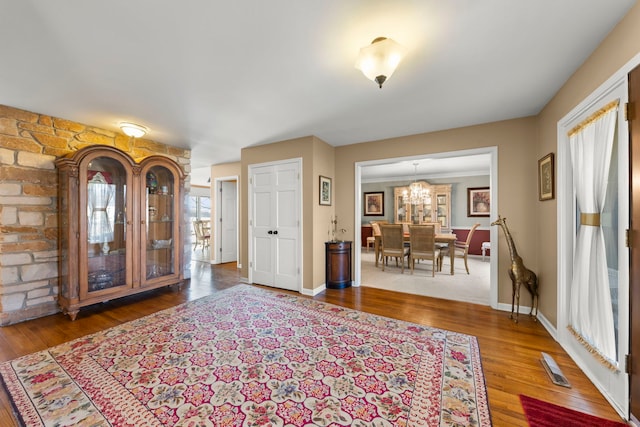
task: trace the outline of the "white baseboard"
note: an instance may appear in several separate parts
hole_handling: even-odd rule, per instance
[[[511,304],[505,303],[499,303],[497,309],[501,311],[511,312]],[[523,306],[521,305],[518,312],[519,314],[523,314],[528,315],[531,310],[531,307],[527,306]]]
[[[542,314],[538,313],[538,319],[543,327],[545,328],[556,342],[558,341],[557,330],[557,328],[553,326],[549,320]]]
[[[322,284],[322,285],[311,290],[304,288],[301,290],[301,294],[308,296],[315,296],[322,292],[326,290],[326,284]]]

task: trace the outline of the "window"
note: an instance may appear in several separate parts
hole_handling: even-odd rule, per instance
[[[210,220],[211,216],[211,202],[210,197],[206,196],[189,196],[189,200],[188,213],[192,221],[197,220]]]

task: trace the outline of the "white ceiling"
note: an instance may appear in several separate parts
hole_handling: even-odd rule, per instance
[[[405,180],[409,177],[420,179],[426,179],[484,175],[489,175],[491,166],[491,156],[487,154],[472,154],[474,155],[420,157],[398,160],[391,159],[380,164],[369,164],[361,169],[361,179],[362,183]]]
[[[192,167],[208,173],[208,165],[240,160],[240,148],[298,137],[314,135],[334,146],[471,125],[537,114],[624,15],[636,0],[349,0],[184,0],[114,0],[104,1],[60,0],[0,0],[0,103],[117,131],[120,121],[132,121],[151,128],[148,139],[192,149]],[[381,90],[353,67],[359,49],[380,35],[389,37],[406,47],[409,53]]]

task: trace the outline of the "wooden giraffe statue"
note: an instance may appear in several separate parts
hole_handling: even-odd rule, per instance
[[[522,259],[518,254],[514,243],[512,237],[506,224],[506,218],[498,216],[498,220],[494,221],[491,225],[501,225],[506,238],[511,258],[511,265],[509,273],[512,283],[512,308],[510,318],[514,319],[514,299],[517,306],[515,313],[515,322],[518,322],[520,288],[523,284],[532,296],[532,306],[529,316],[532,316],[535,307],[535,313],[534,320],[537,321],[538,307],[538,280],[536,274],[524,266]]]

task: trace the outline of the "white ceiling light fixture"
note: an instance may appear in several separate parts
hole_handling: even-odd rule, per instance
[[[361,48],[355,66],[358,69],[369,79],[377,83],[381,89],[383,83],[390,78],[405,54],[405,48],[393,40],[385,37],[378,37],[368,46]]]
[[[126,122],[122,122],[124,123],[120,123],[120,128],[127,136],[135,138],[139,138],[147,134],[149,130],[145,127],[137,124]]]

